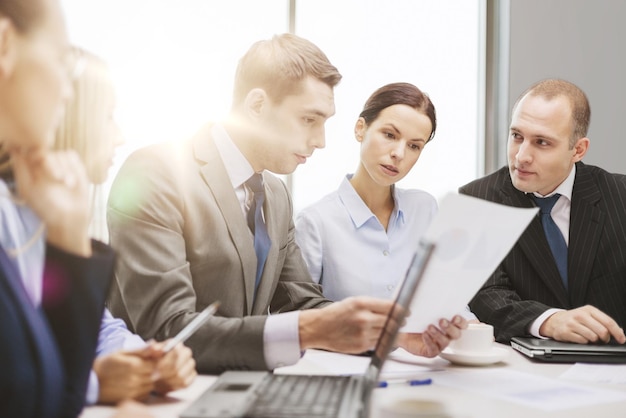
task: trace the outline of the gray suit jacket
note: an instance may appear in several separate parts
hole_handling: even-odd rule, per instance
[[[511,251],[471,302],[470,307],[480,320],[494,325],[497,340],[506,343],[514,336],[527,335],[529,327],[538,316],[549,308],[571,309],[591,304],[608,314],[622,327],[626,325],[626,175],[611,174],[599,168],[578,162],[572,197],[568,254],[568,292],[563,285],[542,228],[539,216],[533,220]],[[491,201],[517,207],[534,207],[533,199],[515,188],[511,181],[508,168],[504,167],[496,172],[460,188],[460,192]]]
[[[266,369],[263,351],[263,329],[268,312],[282,312],[323,306],[329,302],[322,295],[320,288],[312,281],[295,240],[291,198],[283,182],[269,173],[264,174],[266,194],[264,213],[272,243],[256,298],[253,298],[256,269],[256,256],[250,231],[217,149],[211,137],[209,124],[193,138],[184,142],[153,145],[137,151],[126,160],[112,186],[107,213],[111,244],[119,255],[115,282],[110,296],[109,307],[115,316],[123,318],[131,329],[146,339],[151,338],[162,340],[173,336],[195,317],[197,312],[216,300],[221,301],[218,316],[210,320],[186,342],[193,351],[200,372],[217,373],[227,369]]]

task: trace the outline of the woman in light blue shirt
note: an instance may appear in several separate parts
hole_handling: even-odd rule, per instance
[[[403,190],[395,187],[395,183],[405,177],[413,167],[427,143],[433,138],[436,128],[436,115],[434,106],[428,96],[410,83],[394,83],[379,88],[369,97],[355,125],[355,138],[361,144],[360,161],[355,173],[346,176],[337,190],[300,212],[296,221],[296,237],[314,281],[322,285],[325,296],[332,300],[340,300],[352,295],[368,295],[390,299],[394,294],[395,288],[402,280],[420,239],[437,211],[437,203],[433,196],[422,190]]]
[[[322,285],[325,296],[334,301],[357,295],[366,295],[390,299],[404,277],[421,236],[426,230],[437,211],[436,199],[425,191],[399,189],[394,185],[408,174],[417,161],[427,143],[433,139],[436,129],[436,115],[435,108],[429,97],[414,85],[407,83],[393,83],[381,87],[368,98],[355,126],[355,138],[361,144],[360,161],[355,173],[346,176],[337,190],[301,211],[296,220],[296,237],[313,279]],[[467,311],[464,316],[476,318]]]

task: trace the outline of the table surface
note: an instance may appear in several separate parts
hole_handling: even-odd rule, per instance
[[[439,402],[445,409],[445,417],[453,418],[504,417],[512,418],[547,417],[587,418],[591,417],[606,418],[626,416],[626,395],[622,401],[575,408],[561,409],[554,411],[548,411],[486,396],[470,391],[437,384],[437,372],[433,372],[433,384],[424,386],[393,385],[387,388],[375,389],[372,399],[371,418],[377,418],[386,415],[380,410],[383,406],[405,399],[432,401]],[[480,370],[504,370],[519,371],[538,376],[556,378],[573,365],[569,364],[552,364],[535,362],[518,353],[508,346],[497,344],[510,352],[505,361],[493,365],[476,367],[455,365],[442,360],[438,364],[444,364],[445,370],[457,373],[474,373]],[[217,376],[199,375],[191,386],[185,389],[173,392],[164,398],[154,397],[146,402],[155,418],[176,418],[193,401],[199,397],[215,380]],[[285,369],[288,373],[299,374],[318,374],[322,372],[317,364],[307,362],[306,357],[297,364]],[[114,408],[106,406],[89,406],[83,412],[80,418],[109,418],[114,414]],[[572,382],[583,386],[612,389],[626,393],[626,384],[608,384]]]

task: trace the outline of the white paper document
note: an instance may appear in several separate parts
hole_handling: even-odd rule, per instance
[[[319,375],[355,375],[364,374],[371,360],[370,357],[352,355],[313,349],[307,349],[304,356],[297,365],[278,368],[274,370],[274,374],[296,374]],[[406,356],[412,356],[417,361],[411,362],[397,362],[391,359],[386,360],[381,373],[380,379],[388,379],[398,377],[417,377],[429,372],[444,370],[445,367],[448,363],[444,360],[437,358],[432,359],[419,357],[406,353]]]
[[[512,370],[488,369],[478,369],[474,371],[465,370],[456,372],[449,370],[438,375],[433,379],[434,383],[520,404],[539,409],[550,411],[588,406],[598,404],[623,401],[626,397],[626,393],[619,391],[600,389],[578,385],[558,379],[547,378]]]
[[[436,245],[411,306],[411,314],[402,330],[406,332],[423,332],[429,324],[436,324],[440,318],[450,318],[461,312],[511,249],[538,211],[538,208],[517,208],[503,205],[464,195],[450,193],[440,201],[439,211],[423,238]]]
[[[576,363],[563,373],[560,377],[564,379],[580,381],[584,382],[610,384],[626,384],[626,365],[620,364],[596,364]]]

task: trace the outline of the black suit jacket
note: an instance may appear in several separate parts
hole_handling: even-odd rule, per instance
[[[614,319],[622,327],[626,325],[626,175],[612,174],[602,169],[579,162],[576,166],[576,175],[572,195],[568,255],[568,292],[563,285],[542,228],[539,216],[534,219],[507,256],[470,303],[471,308],[481,321],[493,324],[497,340],[506,343],[514,336],[527,335],[531,323],[548,308],[572,309],[589,304],[603,311]],[[492,174],[472,182],[460,188],[461,193],[514,207],[534,207],[531,197],[513,187],[507,166]]]
[[[113,254],[109,247],[95,243],[93,257],[87,259],[70,255],[48,246],[46,250],[46,261],[44,269],[44,297],[40,308],[34,307],[24,289],[18,273],[2,248],[0,248],[0,417],[34,417],[41,418],[76,417],[83,407],[88,377],[93,362],[104,302],[113,273]]]

